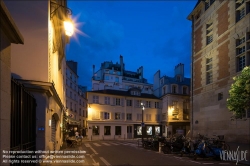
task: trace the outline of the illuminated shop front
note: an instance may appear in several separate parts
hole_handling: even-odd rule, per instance
[[[160,125],[150,125],[152,124],[147,125],[146,124],[143,128],[141,124],[134,124],[134,138],[141,138],[143,136],[145,138],[149,138],[153,136],[161,136],[162,134],[162,126]]]

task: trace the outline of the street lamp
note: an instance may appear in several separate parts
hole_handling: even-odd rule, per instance
[[[63,8],[65,13],[66,13],[66,17],[67,18],[63,18],[64,27],[66,36],[67,35],[68,36],[72,36],[74,32],[74,26],[70,18],[68,18],[67,19],[68,15],[72,15],[72,13],[71,9],[68,8],[62,5],[55,2],[52,2],[51,0],[50,5],[50,10],[51,10],[50,14],[50,18],[51,18],[55,15],[56,11],[60,8]],[[53,8],[54,10],[51,9]]]
[[[142,144],[143,142],[143,130],[144,124],[143,117],[144,109],[144,105],[141,101],[142,111],[142,121],[141,125],[142,137]]]

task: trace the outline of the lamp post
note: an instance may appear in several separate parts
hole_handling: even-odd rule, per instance
[[[142,121],[141,125],[142,137],[142,144],[143,142],[143,133],[144,123],[143,119],[144,109],[144,105],[141,101],[142,111]]]

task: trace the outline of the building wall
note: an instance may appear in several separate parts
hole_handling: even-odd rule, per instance
[[[6,151],[10,150],[11,144],[10,146],[11,134],[10,136],[11,130],[11,66],[12,68],[11,61],[11,43],[19,44],[23,44],[24,42],[23,38],[19,30],[8,9],[3,1],[0,1],[0,23],[1,21],[0,30],[0,152],[1,150],[0,160],[3,164],[3,150],[7,150]]]
[[[240,73],[237,68],[236,47],[236,42],[243,36],[247,37],[250,31],[250,15],[248,12],[240,21],[236,22],[236,8],[235,1],[216,1],[206,10],[203,2],[200,2],[188,17],[191,21],[193,15],[193,63],[192,61],[193,69],[193,101],[192,105],[193,111],[193,132],[194,136],[198,133],[206,134],[210,136],[215,135],[225,135],[225,139],[228,141],[234,141],[245,142],[249,141],[249,118],[239,119],[241,120],[232,119],[233,114],[227,109],[226,100],[229,96],[228,92],[233,81],[233,77]],[[207,29],[207,24],[209,21],[213,21],[212,35],[213,33],[213,41],[209,44],[206,43]],[[212,82],[207,84],[207,59],[212,57]],[[246,37],[246,65],[250,65],[249,58],[249,41]],[[249,1],[247,5],[246,13],[249,11]],[[223,98],[219,99],[219,94],[222,94]],[[199,12],[201,17],[197,18],[197,17]]]
[[[65,95],[64,79],[65,69],[65,60],[64,47],[67,41],[62,28],[63,22],[59,18],[61,8],[55,11],[52,18],[50,8],[56,8],[49,4],[51,0],[43,1],[36,2],[32,1],[28,3],[17,1],[5,1],[12,14],[25,38],[25,45],[14,47],[12,51],[13,56],[10,63],[14,66],[11,71],[14,78],[25,80],[30,80],[25,82],[26,86],[37,86],[30,88],[30,91],[42,101],[37,101],[37,111],[40,111],[36,115],[43,114],[45,115],[36,118],[40,121],[44,121],[45,130],[44,135],[36,139],[43,139],[40,144],[44,144],[43,148],[51,150],[55,148],[58,150],[62,144],[62,138],[60,134],[61,131],[60,126],[62,116],[62,112],[64,109],[66,100]],[[52,119],[52,115],[55,115],[57,122],[56,139],[52,144],[51,131],[51,126],[48,126],[48,121]],[[53,89],[52,96],[48,95],[48,92],[41,91],[42,86],[48,87],[51,91]],[[67,1],[58,1],[59,3],[63,4]],[[53,112],[53,114],[47,114],[48,110]],[[37,94],[38,90],[41,94]],[[41,119],[43,117],[46,119]]]
[[[121,138],[125,139],[130,138],[127,132],[127,126],[131,126],[131,138],[134,138],[136,131],[135,125],[141,125],[142,119],[137,119],[137,114],[142,115],[142,106],[136,107],[136,101],[138,100],[146,105],[146,101],[151,101],[151,108],[145,107],[143,114],[143,120],[146,125],[154,126],[155,125],[161,126],[161,117],[160,119],[161,112],[161,108],[155,108],[155,102],[159,102],[161,105],[161,99],[155,99],[135,97],[132,96],[130,97],[115,95],[105,94],[101,94],[93,92],[88,92],[88,101],[89,105],[88,116],[88,139],[117,139]],[[106,136],[104,134],[104,126],[111,126],[111,134]],[[120,135],[115,135],[115,126],[121,126],[122,131]],[[99,126],[100,130],[99,135],[94,135],[92,131],[93,131],[94,126]],[[116,98],[121,98],[121,105],[117,105],[112,102]],[[99,96],[99,102],[94,104],[93,100],[93,96]],[[110,119],[105,119],[103,113],[106,112],[110,113]],[[125,116],[129,113],[133,114],[131,120],[127,120]],[[110,97],[110,104],[105,104],[105,97]],[[121,119],[115,119],[115,113],[120,113]],[[127,106],[126,101],[128,100],[132,100],[132,106]],[[151,114],[151,120],[147,120],[147,114]],[[156,115],[159,115],[159,119],[156,119]],[[137,136],[140,137],[142,136]]]
[[[99,70],[95,71],[95,65],[93,65],[92,89],[93,90],[97,90],[110,89],[127,91],[129,88],[133,87],[137,87],[141,88],[143,93],[153,94],[153,85],[147,82],[147,81],[148,80],[143,77],[143,68],[142,66],[138,68],[135,72],[125,70],[125,65],[123,62],[123,56],[120,56],[120,64],[111,62],[104,61],[106,62],[101,63],[101,66]]]
[[[12,68],[12,73],[17,74],[16,78],[20,78],[30,80],[35,80],[49,82],[49,71],[48,73],[49,66],[48,52],[49,46],[48,35],[49,29],[48,31],[49,21],[48,23],[49,15],[48,17],[49,10],[48,5],[49,7],[49,1],[37,1],[39,2],[32,1],[28,3],[25,3],[21,1],[4,1],[6,5],[10,11],[16,23],[25,39],[25,45],[14,45],[12,51],[13,56],[11,60]]]

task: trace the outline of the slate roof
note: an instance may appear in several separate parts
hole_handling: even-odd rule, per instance
[[[131,97],[144,98],[157,99],[161,99],[152,94],[141,93],[141,95],[140,96],[132,95],[131,96],[130,91],[123,91],[117,90],[107,89],[105,90],[100,90],[92,91],[88,91],[89,94],[89,92],[92,93],[106,94],[113,95],[124,96]]]

